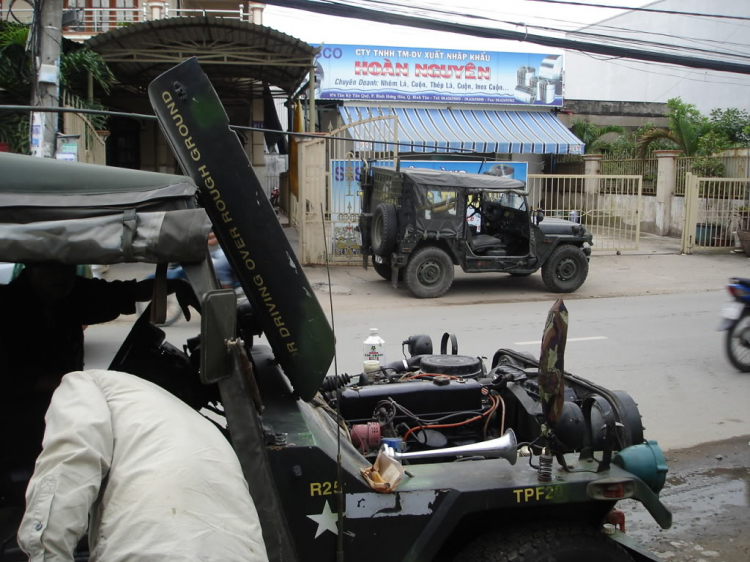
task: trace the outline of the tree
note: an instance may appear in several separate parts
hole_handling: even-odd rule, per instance
[[[623,135],[624,131],[622,127],[613,125],[598,126],[592,123],[582,120],[576,120],[572,122],[572,131],[585,145],[585,151],[587,154],[592,153],[598,153],[606,151],[610,148],[610,143],[602,138],[609,133],[615,133],[619,135]]]
[[[610,143],[608,154],[616,158],[627,159],[632,159],[637,157],[637,146],[641,138],[655,128],[655,124],[647,123],[628,133],[622,135]],[[673,144],[670,140],[660,139],[652,142],[649,146],[649,151],[663,149],[673,148]]]
[[[682,102],[680,98],[673,98],[667,101],[668,109],[669,129],[655,128],[645,132],[638,142],[637,149],[639,157],[645,157],[651,148],[652,143],[661,140],[671,141],[675,148],[682,150],[685,156],[695,156],[699,148],[699,139],[706,134],[714,130],[714,126],[707,118],[702,115],[694,105]]]
[[[0,20],[0,88],[3,103],[14,105],[28,105],[32,90],[33,79],[32,54],[26,50],[29,28],[23,25]],[[100,55],[84,47],[77,47],[67,43],[60,62],[60,75],[61,89],[76,98],[81,107],[99,109],[103,107],[98,101],[88,102],[75,93],[77,89],[84,89],[87,78],[90,73],[95,84],[108,94],[116,79]],[[9,143],[12,152],[29,153],[29,119],[27,113],[16,113],[2,111],[0,115],[0,142]],[[107,118],[89,119],[98,128],[103,128]]]
[[[715,109],[710,112],[710,120],[717,132],[725,136],[732,147],[743,147],[750,146],[750,115],[747,111],[735,108],[729,108],[725,109]]]

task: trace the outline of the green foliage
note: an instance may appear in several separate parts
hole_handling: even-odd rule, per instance
[[[598,126],[592,123],[581,120],[575,120],[572,124],[572,131],[585,145],[586,154],[606,152],[610,150],[611,143],[603,140],[604,136],[611,133],[615,133],[619,135],[623,135],[624,131],[622,127],[612,125]]]
[[[6,21],[0,21],[0,89],[5,103],[17,105],[28,105],[31,98],[33,70],[31,56],[26,50],[29,29],[26,26]],[[79,107],[94,109],[105,109],[101,103],[95,100],[91,102],[83,99],[75,91],[85,91],[88,81],[88,73],[92,75],[95,85],[108,94],[117,80],[100,55],[86,48],[77,48],[62,53],[60,63],[60,76],[61,86],[76,102]],[[27,113],[4,112],[0,112],[0,142],[8,142],[13,152],[29,153],[29,118]],[[96,129],[105,129],[107,117],[99,116],[86,116]]]
[[[695,159],[692,166],[692,172],[701,177],[724,177],[726,173],[725,167],[719,158],[712,156],[726,149],[731,145],[724,133],[716,131],[711,131],[701,137],[698,141],[698,146]]]
[[[667,101],[669,125],[669,129],[655,128],[645,133],[639,140],[637,147],[637,152],[641,157],[648,153],[652,144],[657,141],[669,141],[673,148],[682,150],[685,156],[694,156],[698,150],[698,142],[701,137],[713,130],[714,126],[706,117],[702,116],[698,109],[692,104],[685,103],[679,98],[673,98]]]
[[[633,131],[620,136],[610,144],[609,154],[616,158],[627,159],[637,158],[637,147],[639,142],[642,137],[657,127],[651,123],[647,123]],[[674,142],[664,139],[656,139],[650,143],[644,157],[650,157],[653,150],[658,150],[675,149]]]
[[[750,146],[750,115],[747,111],[735,108],[728,108],[726,109],[715,109],[711,111],[710,117],[710,121],[713,125],[715,130],[725,136],[729,143],[730,147],[743,147]]]
[[[27,27],[0,21],[0,88],[4,90],[4,98],[13,103],[28,103],[31,90],[31,84],[30,80],[31,74],[30,57],[26,52],[25,48],[28,31]]]
[[[94,83],[100,87],[107,94],[109,94],[113,85],[117,82],[115,77],[100,55],[86,48],[82,48],[72,52],[64,54],[61,58],[61,81],[64,88],[70,89],[76,82],[85,84],[89,74],[93,77]]]
[[[8,144],[11,152],[23,154],[30,154],[29,137],[29,127],[30,127],[28,115],[9,111],[0,111],[0,141]]]

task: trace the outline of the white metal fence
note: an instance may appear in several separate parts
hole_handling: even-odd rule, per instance
[[[594,236],[593,251],[610,251],[637,250],[639,246],[642,187],[642,176],[627,175],[528,175],[529,201],[533,208],[543,209],[545,217],[562,218],[582,223]]]
[[[681,253],[690,254],[695,249],[710,250],[715,249],[726,251],[727,247],[735,246],[737,232],[750,230],[750,178],[701,178],[687,172],[685,184],[685,219],[682,237]]]
[[[297,208],[300,233],[300,258],[303,264],[324,264],[327,249],[330,262],[342,264],[361,264],[361,235],[358,222],[361,211],[360,190],[360,174],[363,170],[365,162],[376,160],[386,164],[393,161],[397,153],[390,150],[390,146],[383,143],[382,131],[386,129],[392,132],[393,142],[397,142],[396,124],[386,125],[386,121],[397,119],[394,115],[365,120],[330,132],[328,136],[300,143],[300,196]],[[350,135],[353,140],[343,140]]]

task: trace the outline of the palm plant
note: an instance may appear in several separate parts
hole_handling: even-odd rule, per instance
[[[585,154],[605,152],[610,148],[610,142],[603,139],[605,135],[612,133],[623,135],[624,131],[622,127],[615,125],[610,125],[598,126],[592,123],[581,120],[576,120],[572,122],[572,131],[585,145]]]
[[[698,111],[694,105],[684,103],[678,97],[668,100],[668,107],[669,129],[655,128],[646,131],[637,142],[637,152],[640,157],[645,157],[656,141],[665,140],[673,143],[674,148],[682,150],[685,156],[695,156],[701,148],[699,139],[714,129],[714,125]]]

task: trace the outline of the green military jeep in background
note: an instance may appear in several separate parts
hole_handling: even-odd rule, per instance
[[[528,204],[525,182],[497,176],[416,169],[393,169],[375,166],[369,168],[362,182],[362,214],[360,218],[363,262],[366,269],[370,258],[377,273],[396,285],[401,278],[417,298],[436,298],[447,292],[453,282],[455,264],[470,273],[499,272],[519,276],[528,276],[541,268],[543,281],[551,292],[564,293],[576,291],[584,282],[588,273],[592,236],[583,225],[557,218],[545,218],[541,212],[533,212]]]
[[[560,301],[551,311],[540,361],[508,349],[497,349],[490,360],[447,352],[448,333],[439,353],[429,337],[419,334],[408,339],[408,357],[373,372],[328,373],[334,352],[334,335],[260,185],[209,81],[193,58],[155,79],[148,92],[165,134],[189,178],[0,154],[0,166],[7,172],[0,181],[0,261],[86,262],[108,264],[181,262],[202,306],[200,327],[181,349],[167,341],[171,335],[155,326],[148,311],[140,316],[109,366],[163,385],[218,424],[237,454],[259,514],[271,562],[372,561],[489,561],[554,562],[654,560],[618,527],[617,501],[629,498],[640,502],[662,528],[671,526],[671,514],[657,497],[667,477],[664,457],[655,442],[645,440],[638,407],[627,393],[609,390],[561,369],[568,315]],[[4,450],[0,494],[1,562],[24,560],[13,539],[23,508],[23,490],[30,474],[13,468],[13,451]],[[220,289],[204,242],[212,227],[251,303],[238,306],[234,291]],[[400,472],[400,481],[374,475],[381,462]],[[75,559],[87,560],[87,547],[82,543]],[[25,427],[5,427],[3,431],[25,431]]]

